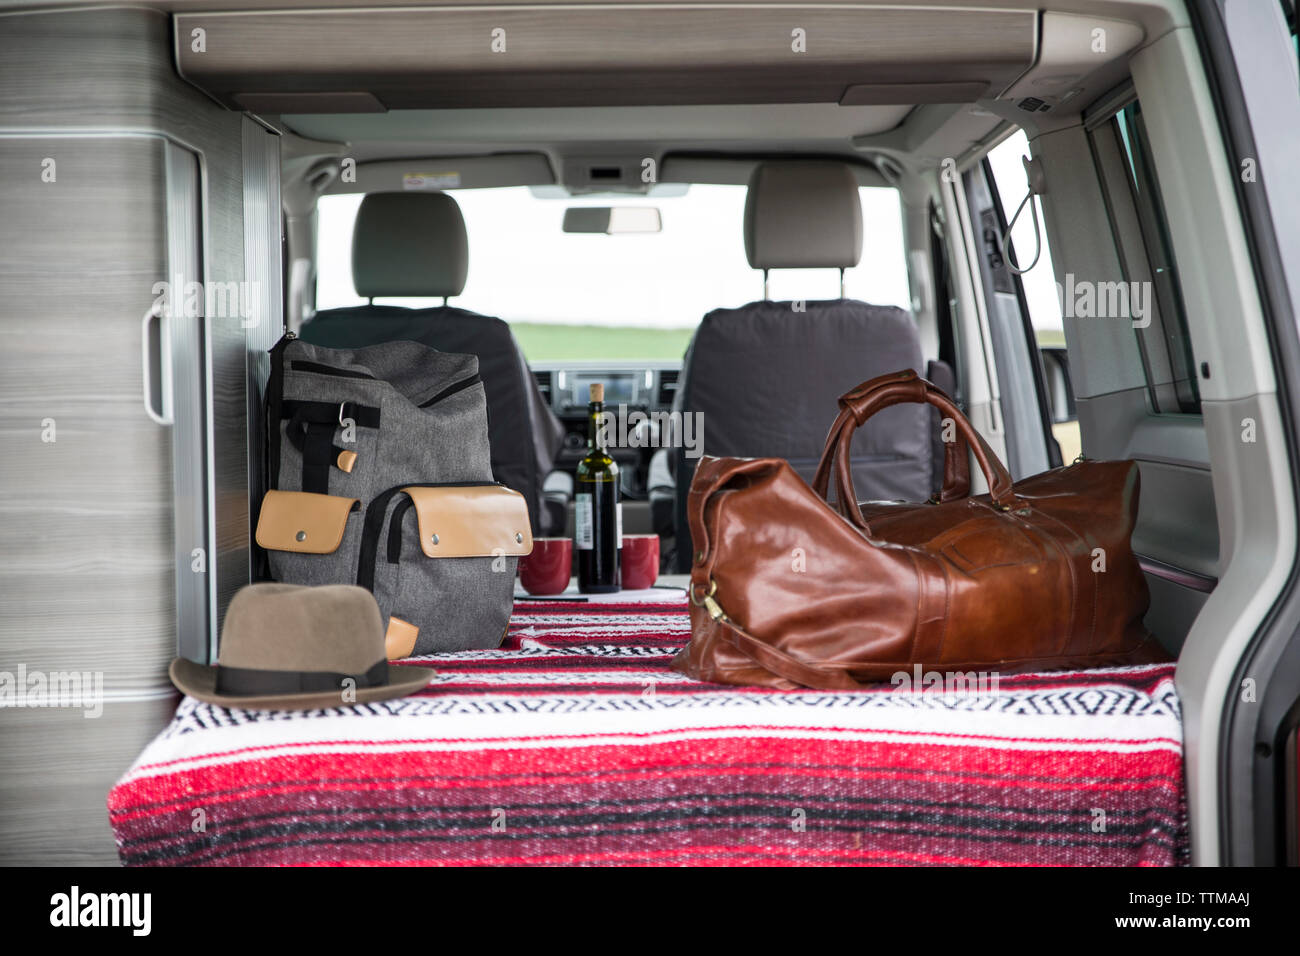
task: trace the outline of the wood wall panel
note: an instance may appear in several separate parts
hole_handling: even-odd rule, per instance
[[[198,371],[178,385],[197,390],[205,421],[162,427],[145,414],[140,324],[169,268],[168,153],[175,174],[177,149],[194,153],[200,172],[194,239],[207,283],[246,279],[243,115],[225,109],[175,75],[168,16],[143,9],[77,10],[0,17],[0,338],[0,516],[0,671],[90,671],[103,675],[105,715],[89,721],[76,709],[0,709],[0,862],[109,862],[116,858],[105,817],[105,793],[175,708],[165,668],[182,640],[202,658],[216,643],[216,630],[200,623],[194,634],[177,634],[176,589],[199,587],[214,598],[213,618],[249,578],[249,375],[266,334],[281,323],[277,280],[269,329],[252,341],[238,316],[195,318]],[[209,548],[207,575],[179,574],[173,481],[174,443],[198,442],[211,512],[198,522]],[[41,161],[55,159],[57,180],[41,182]],[[41,441],[43,420],[54,419],[57,441]],[[261,227],[279,231],[279,216],[263,211]],[[275,176],[279,170],[264,161],[260,173]]]

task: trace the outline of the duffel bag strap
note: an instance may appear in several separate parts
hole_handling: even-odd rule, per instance
[[[819,667],[797,659],[748,633],[737,623],[729,618],[714,598],[717,583],[712,581],[709,589],[702,589],[693,584],[690,593],[692,603],[704,609],[720,636],[734,648],[761,668],[799,686],[825,690],[857,690],[869,688],[874,685],[858,682],[843,670]]]

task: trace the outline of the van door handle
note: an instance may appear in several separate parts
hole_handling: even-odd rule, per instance
[[[142,322],[142,366],[143,402],[147,415],[160,426],[171,426],[173,422],[173,382],[170,334],[170,324],[164,308],[155,302],[144,316]]]

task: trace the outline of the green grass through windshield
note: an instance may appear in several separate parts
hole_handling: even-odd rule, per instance
[[[510,326],[529,362],[580,360],[682,359],[694,330],[690,328],[656,328],[517,322],[511,322]],[[1066,345],[1063,331],[1038,328],[1036,335],[1040,347]]]
[[[694,330],[690,328],[657,328],[513,322],[509,324],[529,362],[575,360],[682,359]]]

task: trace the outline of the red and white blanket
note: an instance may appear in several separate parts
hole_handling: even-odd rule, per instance
[[[503,649],[422,657],[439,675],[421,695],[386,702],[320,711],[264,712],[221,708],[185,698],[174,719],[109,793],[109,814],[124,864],[1063,864],[1170,865],[1187,863],[1180,714],[1171,665],[1012,676],[973,692],[906,692],[887,684],[869,692],[788,692],[701,684],[668,669],[671,658],[690,636],[684,598],[666,589],[643,603],[519,602]]]

